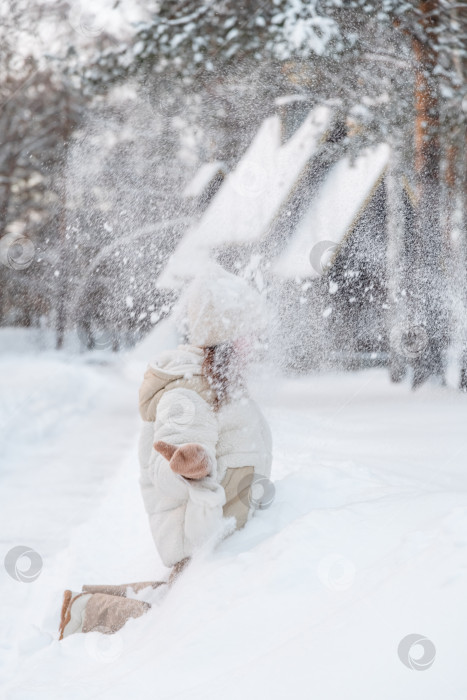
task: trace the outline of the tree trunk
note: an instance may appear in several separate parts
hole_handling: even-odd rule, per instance
[[[465,154],[467,151],[467,129],[464,122],[462,130],[462,137],[463,145],[461,146],[460,161],[461,168],[459,186],[460,194],[459,199],[460,215],[461,237],[460,261],[461,261],[461,282],[462,303],[461,336],[462,349],[460,375],[460,389],[467,393],[467,178]]]
[[[403,193],[402,188],[402,174],[400,164],[400,153],[397,145],[392,145],[391,154],[387,173],[385,178],[386,202],[387,252],[387,285],[389,310],[388,315],[389,359],[390,381],[397,382],[403,379],[407,371],[407,361],[401,346],[401,339],[404,328],[405,306],[403,265],[404,237],[405,227]]]
[[[460,307],[461,311],[460,328],[461,355],[459,389],[467,393],[467,162],[465,156],[467,152],[467,127],[463,112],[467,112],[467,98],[464,96],[464,104],[459,104],[460,116],[460,123],[458,137],[458,144],[455,173],[456,181],[455,185],[458,222],[460,232],[459,259],[459,274],[457,278],[459,282],[461,297]],[[460,55],[455,55],[454,62],[462,85],[467,74],[467,58],[462,59]]]
[[[60,210],[59,217],[59,239],[60,243],[59,254],[57,286],[56,325],[56,350],[63,349],[67,324],[67,296],[69,287],[68,282],[69,267],[67,233],[67,198],[66,171],[68,143],[72,130],[72,125],[70,115],[69,100],[68,96],[65,96],[64,119],[62,137],[63,135],[63,151],[58,173]]]
[[[5,234],[6,227],[8,223],[8,216],[10,207],[10,203],[12,179],[16,164],[16,157],[14,160],[10,159],[7,162],[5,168],[2,173],[2,179],[4,179],[4,183],[0,187],[0,238],[2,238]],[[1,324],[5,316],[5,305],[7,297],[5,290],[6,285],[2,282],[0,290],[0,322]]]
[[[434,73],[436,62],[436,53],[429,44],[431,21],[429,16],[436,6],[436,2],[421,2],[420,7],[425,40],[414,38],[413,43],[416,65],[415,96],[415,165],[418,200],[414,235],[413,258],[413,273],[411,277],[411,325],[416,333],[425,332],[428,341],[413,359],[414,372],[413,379],[413,389],[432,376],[439,376],[444,382],[445,362],[445,350],[447,334],[447,320],[443,301],[444,277],[442,266],[443,248],[440,217],[440,165],[439,110],[437,83]]]
[[[59,239],[60,243],[58,268],[57,289],[56,324],[56,349],[59,350],[63,348],[65,338],[66,320],[66,300],[67,288],[66,277],[67,273],[66,236],[66,189],[63,195],[63,200],[60,204]]]

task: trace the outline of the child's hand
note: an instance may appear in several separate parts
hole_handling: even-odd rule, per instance
[[[178,447],[162,441],[158,441],[153,444],[155,450],[168,460],[170,468],[176,473],[181,475],[189,479],[200,479],[206,476],[210,473],[209,456],[205,449],[200,445],[195,443],[188,443],[182,446]]]

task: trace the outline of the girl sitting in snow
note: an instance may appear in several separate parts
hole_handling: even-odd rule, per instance
[[[120,629],[129,617],[138,617],[150,607],[148,603],[126,596],[150,586],[170,585],[202,544],[222,538],[227,533],[243,527],[258,505],[251,496],[252,483],[259,478],[267,482],[271,469],[271,433],[258,407],[248,396],[243,377],[246,362],[245,347],[261,326],[259,297],[245,281],[214,265],[190,285],[180,306],[189,343],[162,354],[155,363],[148,365],[140,391],[140,413],[143,419],[139,450],[141,490],[153,537],[163,563],[172,569],[167,582],[148,582],[115,586],[84,586],[81,593],[65,592],[60,627],[60,640],[74,632],[98,631],[112,633]]]

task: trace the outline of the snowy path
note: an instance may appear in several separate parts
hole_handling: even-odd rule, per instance
[[[427,387],[412,395],[405,386],[391,386],[382,372],[286,380],[262,400],[274,432],[276,497],[271,507],[259,513],[246,529],[223,542],[214,553],[200,556],[164,600],[155,593],[153,610],[114,636],[78,635],[59,644],[55,635],[62,590],[86,582],[117,582],[161,576],[166,572],[153,550],[137,486],[135,400],[142,367],[130,365],[94,366],[58,361],[52,355],[42,358],[1,358],[1,369],[4,447],[1,476],[2,555],[17,544],[28,544],[41,554],[45,563],[40,577],[30,585],[15,581],[2,570],[1,658],[6,700],[63,700],[148,698],[306,698],[358,700],[466,698],[467,692],[466,654],[467,515],[467,401],[458,392]],[[427,635],[437,651],[433,665],[426,671],[409,670],[397,656],[398,643],[411,632]],[[39,395],[30,399],[31,390],[39,389]]]

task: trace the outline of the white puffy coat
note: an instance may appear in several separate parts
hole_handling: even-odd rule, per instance
[[[140,408],[143,418],[150,418],[143,423],[139,442],[140,485],[153,537],[165,566],[171,566],[187,556],[191,556],[194,550],[222,528],[225,493],[221,484],[227,469],[249,466],[254,468],[255,474],[269,478],[271,471],[271,432],[257,404],[246,396],[215,411],[209,400],[210,391],[202,390],[204,378],[202,374],[203,351],[199,347],[183,345],[176,350],[165,353],[153,364],[149,365],[140,393]],[[168,461],[153,448],[153,442],[160,440],[179,446],[191,442],[200,443],[210,455],[211,469],[210,475],[199,480],[189,480],[171,470]],[[252,503],[249,515],[254,507]]]

